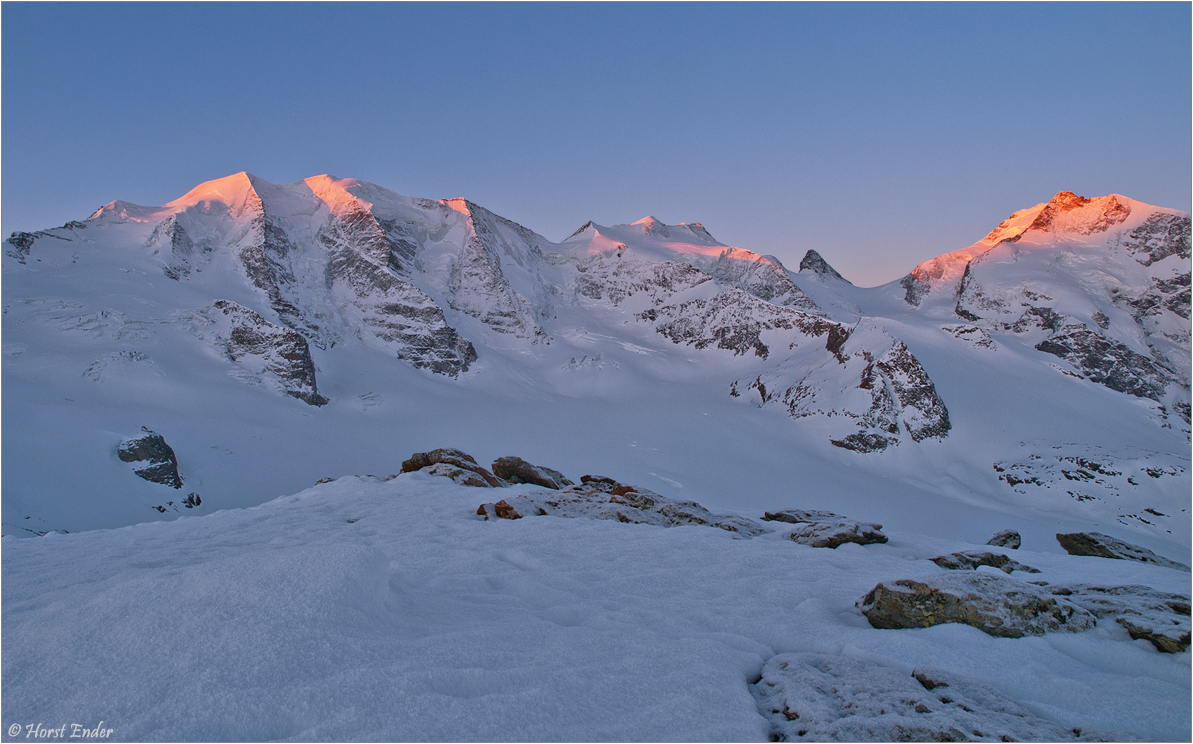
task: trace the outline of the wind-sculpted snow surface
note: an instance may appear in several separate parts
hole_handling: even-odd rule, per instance
[[[780,654],[767,661],[760,680],[752,686],[761,712],[771,725],[773,740],[791,742],[858,741],[1123,741],[1132,739],[1119,732],[1098,732],[1060,726],[1042,718],[995,689],[954,673],[928,667],[914,669],[910,674],[865,660],[817,653]]]
[[[793,543],[778,532],[751,537],[697,523],[625,523],[616,519],[535,517],[486,520],[475,511],[496,494],[554,500],[568,494],[534,487],[472,488],[417,471],[391,478],[346,476],[245,510],[228,509],[166,523],[4,542],[2,723],[103,720],[117,740],[658,741],[872,740],[1033,739],[1189,740],[1190,707],[1188,653],[1163,653],[1112,618],[1133,616],[1134,628],[1171,619],[1173,595],[1188,593],[1188,574],[1137,562],[1074,557],[1025,544],[1017,556],[1041,569],[1043,580],[1074,588],[1056,603],[1086,603],[1100,620],[1094,630],[1018,638],[996,637],[957,623],[903,631],[872,628],[854,606],[857,596],[901,573],[937,570],[925,557],[980,548],[981,544],[892,530],[886,544],[821,549]],[[1153,585],[1146,594],[1109,588]],[[628,515],[651,511],[612,503]]]

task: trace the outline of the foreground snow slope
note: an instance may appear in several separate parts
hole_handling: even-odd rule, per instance
[[[876,582],[943,572],[925,558],[978,545],[985,540],[929,537],[888,526],[888,544],[820,549],[794,544],[777,533],[746,540],[711,527],[665,527],[549,517],[483,522],[475,513],[479,503],[517,490],[469,488],[416,472],[387,482],[351,476],[251,508],[111,530],[3,542],[3,722],[74,721],[114,728],[113,738],[136,740],[765,740],[769,728],[748,688],[771,656],[789,651],[843,656],[909,675],[913,667],[933,666],[982,682],[1057,725],[1160,741],[1190,738],[1189,653],[1163,654],[1111,622],[1086,632],[1006,639],[954,624],[918,630],[876,630],[854,605]],[[1013,557],[1043,571],[1028,578],[1056,583],[1146,584],[1165,591],[1188,593],[1188,573],[1129,561],[1058,555],[1032,536]],[[808,505],[790,494],[785,506]],[[859,507],[851,517],[873,518]]]

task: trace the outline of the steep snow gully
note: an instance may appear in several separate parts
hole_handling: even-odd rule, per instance
[[[585,225],[558,244],[465,199],[433,201],[326,174],[282,186],[242,173],[206,183],[162,207],[116,201],[61,227],[9,236],[3,250],[3,737],[16,742],[72,721],[121,739],[565,740],[1189,740],[1190,448],[1190,216],[1116,195],[1088,198],[1065,192],[1010,217],[972,246],[927,260],[888,286],[856,288],[811,249],[794,272],[776,258],[720,243],[700,224]],[[467,452],[496,457],[486,468]]]

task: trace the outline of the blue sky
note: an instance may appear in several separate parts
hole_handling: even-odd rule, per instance
[[[1011,213],[1068,189],[1087,196],[1121,193],[1153,204],[1191,210],[1190,3],[926,4],[238,4],[65,4],[5,2],[2,7],[2,217],[4,234],[60,225],[116,198],[149,205],[170,201],[200,182],[244,170],[279,184],[322,173],[368,180],[407,195],[436,198],[465,197],[558,241],[588,220],[615,225],[651,214],[666,222],[701,221],[720,241],[777,256],[793,268],[810,247],[859,285],[895,280],[923,259],[969,245]]]

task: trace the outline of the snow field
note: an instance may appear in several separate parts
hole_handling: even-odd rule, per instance
[[[1003,640],[957,624],[899,631],[872,629],[853,604],[876,583],[941,571],[925,558],[978,545],[888,529],[890,544],[825,549],[796,545],[777,533],[747,540],[713,528],[670,528],[545,517],[483,523],[475,507],[505,493],[457,486],[442,478],[408,473],[388,482],[348,477],[254,507],[109,530],[3,542],[4,729],[14,722],[103,719],[119,740],[765,740],[768,730],[748,687],[776,653],[808,651],[854,657],[909,673],[914,666],[936,666],[994,687],[1040,716],[1062,725],[1116,730],[1151,739],[1189,739],[1189,653],[1163,655],[1111,622],[1086,633]],[[1013,557],[1043,571],[1031,580],[1145,584],[1167,591],[1189,592],[1189,574],[1142,564],[1020,550]]]

